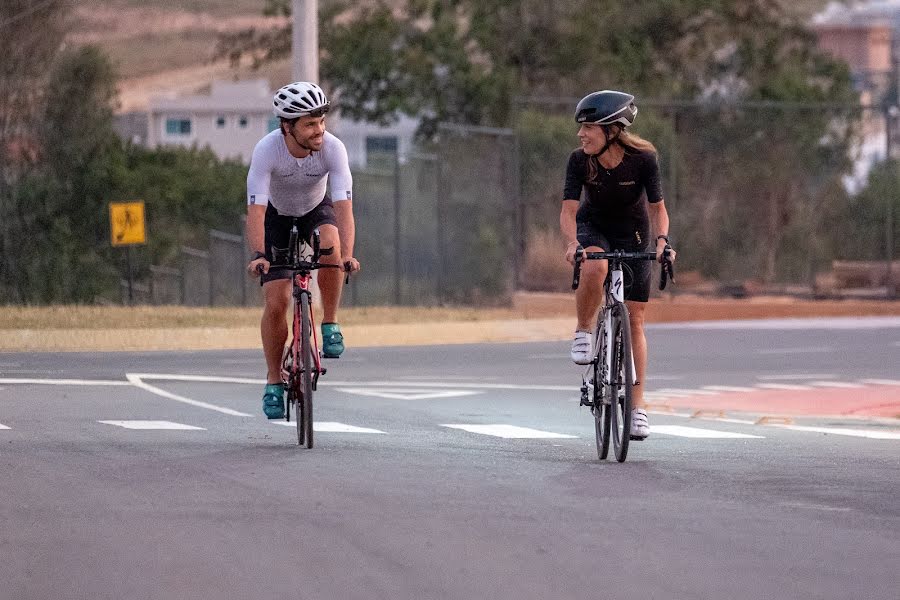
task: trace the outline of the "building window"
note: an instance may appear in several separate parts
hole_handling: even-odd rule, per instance
[[[191,120],[187,118],[166,118],[166,134],[170,136],[191,136]]]
[[[368,167],[377,169],[388,168],[393,168],[397,156],[398,144],[397,136],[366,136],[366,163]]]
[[[226,120],[225,116],[221,115],[218,115],[215,122],[217,129],[221,129],[225,128],[226,124]]]
[[[267,131],[271,132],[279,128],[279,121],[280,121],[278,117],[270,117],[268,120],[268,127]]]
[[[239,118],[238,123],[240,128],[246,128],[248,125],[248,119],[245,115],[241,115]]]

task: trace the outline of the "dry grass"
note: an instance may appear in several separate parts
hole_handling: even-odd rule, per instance
[[[0,330],[45,330],[221,328],[225,329],[258,327],[262,307],[179,307],[144,306],[130,307],[67,306],[33,307],[7,306],[0,309]],[[656,322],[760,318],[780,318],[870,316],[900,316],[900,301],[808,301],[791,298],[761,297],[739,300],[680,295],[653,299],[648,307],[647,321]],[[517,293],[510,308],[434,307],[362,307],[341,309],[340,322],[347,325],[418,324],[425,323],[497,321],[527,319],[574,318],[574,295],[570,293]]]
[[[564,259],[565,242],[558,230],[539,230],[530,232],[528,236],[524,269],[522,280],[523,285],[529,290],[551,292],[562,292],[570,289],[572,278],[572,266]]]
[[[36,307],[7,306],[0,310],[0,330],[131,329],[209,328],[229,328],[258,327],[261,314],[261,308],[231,308],[157,307],[149,306],[127,307],[65,306]],[[510,309],[434,308],[417,307],[367,307],[342,309],[340,316],[342,324],[376,324],[495,320],[521,318],[521,311]]]

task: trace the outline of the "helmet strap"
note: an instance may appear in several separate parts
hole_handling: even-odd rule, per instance
[[[621,133],[621,129],[617,129],[616,133],[611,137],[607,134],[607,128],[603,128],[607,138],[607,142],[596,156],[600,156],[604,154],[613,144],[617,142],[619,138]]]

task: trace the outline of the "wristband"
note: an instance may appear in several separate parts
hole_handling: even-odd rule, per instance
[[[667,244],[669,244],[669,239],[667,235],[658,235],[656,238],[657,243],[660,239],[664,239]]]
[[[252,262],[259,259],[265,259],[266,257],[265,253],[263,252],[257,251],[251,256],[250,261]]]

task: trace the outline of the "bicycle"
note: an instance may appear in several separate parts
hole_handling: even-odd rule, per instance
[[[623,262],[627,260],[656,260],[656,252],[627,252],[619,250],[610,252],[586,252],[580,247],[576,250],[572,289],[578,289],[582,260],[609,260],[608,274],[604,283],[604,304],[598,317],[593,339],[593,357],[582,376],[580,405],[590,407],[595,423],[595,434],[598,457],[602,461],[608,457],[610,436],[613,440],[615,457],[619,463],[626,460],[629,445],[632,410],[632,390],[636,377],[632,348],[629,312],[624,301],[624,285]],[[674,267],[668,257],[671,249],[668,245],[664,248],[659,290],[665,289],[667,280],[674,282]]]
[[[320,257],[330,255],[333,249],[324,250],[320,249],[320,236],[317,229],[313,233],[311,244],[299,239],[297,224],[293,222],[287,249],[272,248],[273,261],[269,269],[285,269],[291,272],[293,306],[292,337],[284,352],[282,363],[282,377],[287,393],[285,420],[290,422],[291,410],[293,406],[297,426],[298,444],[309,449],[313,448],[313,393],[317,388],[318,378],[328,371],[322,367],[312,307],[312,297],[310,286],[312,271],[323,268],[338,268],[347,270],[347,265],[324,264],[319,262]],[[344,281],[349,282],[349,270]]]

